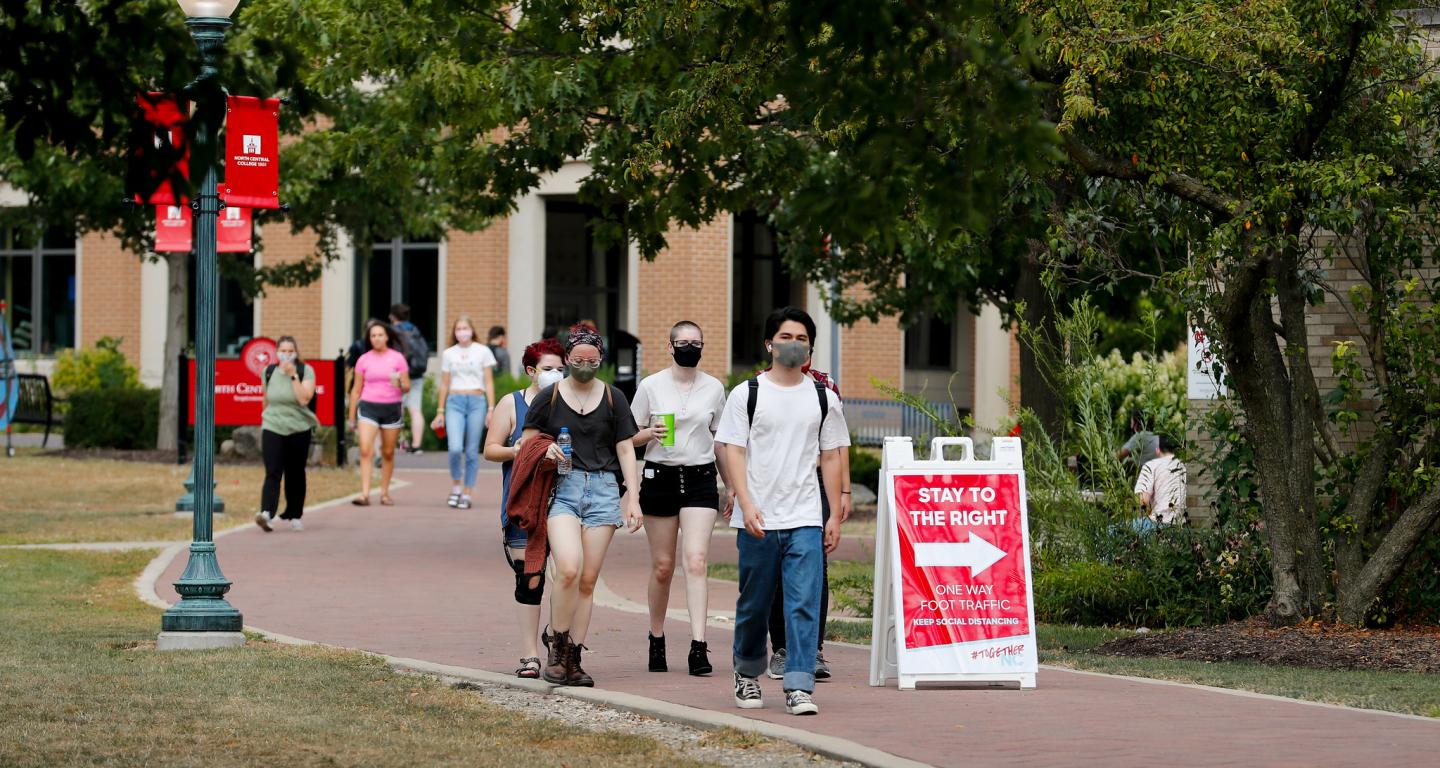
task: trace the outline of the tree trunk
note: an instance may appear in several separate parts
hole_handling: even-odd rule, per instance
[[[1294,278],[1293,260],[1277,253],[1269,258],[1255,258],[1229,283],[1219,320],[1229,378],[1246,414],[1245,434],[1255,451],[1260,494],[1272,566],[1272,597],[1266,613],[1275,624],[1292,624],[1320,613],[1324,603],[1325,579],[1316,511],[1313,405],[1309,400],[1309,363],[1305,353],[1304,295]],[[1285,335],[1294,341],[1282,350],[1269,294],[1263,289],[1267,278],[1276,286]]]
[[[1021,343],[1020,348],[1020,375],[1021,405],[1034,413],[1052,440],[1058,440],[1064,431],[1060,403],[1052,382],[1043,369],[1043,359],[1059,360],[1060,346],[1055,319],[1055,307],[1051,296],[1042,281],[1042,269],[1038,252],[1022,262],[1016,293],[1016,300],[1024,302],[1023,322],[1034,330],[1033,343]]]
[[[173,451],[177,449],[177,436],[178,422],[182,415],[178,413],[178,395],[182,374],[177,361],[187,343],[189,300],[188,290],[189,274],[189,253],[166,253],[168,281],[167,319],[164,349],[164,362],[158,422],[157,449]]]

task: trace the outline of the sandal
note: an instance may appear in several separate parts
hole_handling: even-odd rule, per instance
[[[370,506],[371,503],[368,497],[359,497],[352,499],[351,504],[357,506]]]
[[[539,679],[540,675],[540,661],[538,657],[530,657],[521,659],[521,665],[516,669],[515,673],[517,678],[528,679]]]
[[[394,502],[392,498],[387,494],[382,494],[380,498],[380,504],[387,506],[393,506]]]

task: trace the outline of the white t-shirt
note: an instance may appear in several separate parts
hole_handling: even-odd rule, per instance
[[[1167,524],[1183,518],[1186,508],[1187,471],[1185,465],[1173,455],[1157,457],[1147,462],[1142,466],[1134,491],[1149,506],[1151,518]]]
[[[781,387],[772,382],[768,374],[761,374],[753,423],[747,418],[748,384],[742,383],[730,392],[716,437],[717,442],[745,447],[747,451],[746,471],[750,495],[763,513],[765,530],[781,530],[822,525],[822,509],[816,471],[820,451],[849,446],[848,431],[840,401],[832,391],[824,390],[829,405],[821,433],[821,415],[814,380],[807,376],[797,387]],[[731,527],[744,528],[743,516],[738,509],[731,519]]]
[[[672,370],[668,368],[641,380],[631,405],[634,420],[643,429],[651,424],[651,413],[662,412],[675,414],[675,446],[664,446],[653,439],[646,444],[646,461],[675,466],[692,466],[709,464],[715,461],[713,432],[718,428],[724,408],[726,395],[722,382],[699,370],[688,394],[675,381]]]
[[[490,349],[484,344],[473,342],[468,346],[454,345],[444,350],[441,356],[441,371],[450,375],[449,390],[474,390],[483,391],[485,387],[484,370],[495,366],[496,360]]]

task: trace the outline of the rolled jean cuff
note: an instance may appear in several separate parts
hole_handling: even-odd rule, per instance
[[[735,654],[733,658],[733,666],[735,671],[743,677],[757,678],[768,669],[768,659],[764,655],[757,658],[745,658]],[[813,689],[813,675],[811,685]]]
[[[815,684],[815,678],[813,673],[786,671],[783,677],[783,687],[785,691],[794,690],[800,690],[809,693],[813,692]]]

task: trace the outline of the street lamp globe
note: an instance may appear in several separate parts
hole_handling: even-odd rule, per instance
[[[229,18],[239,4],[239,0],[176,0],[188,18]]]

